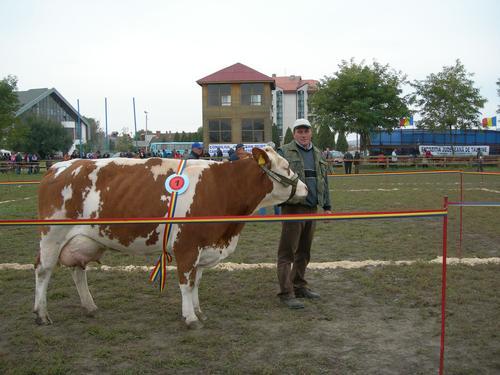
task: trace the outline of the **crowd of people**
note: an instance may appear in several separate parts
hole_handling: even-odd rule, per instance
[[[40,173],[40,158],[38,154],[34,152],[20,153],[22,152],[3,152],[0,156],[0,170],[2,173],[6,173],[10,171],[15,171],[16,174],[20,174],[22,170],[26,170],[28,174]]]

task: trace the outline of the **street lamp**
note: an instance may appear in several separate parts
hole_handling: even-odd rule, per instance
[[[148,117],[148,111],[145,110],[144,112],[145,114],[145,137],[146,149],[146,153],[148,150],[147,133]]]

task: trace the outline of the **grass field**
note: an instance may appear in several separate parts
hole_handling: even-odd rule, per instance
[[[90,288],[100,309],[95,318],[85,317],[79,306],[79,300],[68,270],[59,267],[49,286],[48,301],[54,325],[47,327],[35,326],[31,312],[34,292],[34,271],[0,271],[0,373],[16,374],[108,373],[112,374],[173,373],[256,373],[421,374],[436,373],[439,362],[440,304],[441,266],[425,262],[441,255],[442,219],[412,219],[408,220],[335,221],[318,223],[312,254],[312,262],[343,260],[422,260],[411,266],[391,266],[309,271],[310,284],[323,295],[321,301],[307,302],[304,311],[289,311],[278,303],[275,271],[268,269],[245,271],[206,271],[200,291],[201,304],[209,318],[204,329],[194,332],[186,331],[180,319],[180,295],[173,272],[169,273],[167,290],[161,295],[147,281],[147,273],[89,272]],[[500,372],[500,301],[498,265],[466,266],[449,266],[445,370],[451,374],[496,374]],[[459,199],[459,176],[455,174],[434,175],[330,177],[331,198],[336,212],[429,209],[441,208],[444,194],[454,201]],[[500,211],[497,207],[483,208],[464,207],[463,257],[500,257]],[[227,261],[247,263],[274,262],[281,224],[252,223],[245,227],[237,250]],[[32,263],[38,247],[37,228],[0,227],[0,263]],[[25,186],[0,186],[0,218],[36,218],[36,185]],[[464,175],[464,199],[468,201],[500,201],[500,176]],[[101,261],[107,265],[152,265],[158,256],[129,256],[108,252]],[[449,218],[449,256],[457,256],[459,208],[451,207]],[[18,177],[0,175],[0,181]]]

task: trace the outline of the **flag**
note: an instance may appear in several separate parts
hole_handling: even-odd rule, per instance
[[[482,126],[486,128],[487,127],[496,127],[497,121],[496,116],[492,116],[494,117],[483,118],[482,121]]]
[[[401,118],[399,122],[400,127],[404,127],[409,125],[413,125],[413,116]]]

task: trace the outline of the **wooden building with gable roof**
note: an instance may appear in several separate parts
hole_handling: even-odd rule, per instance
[[[256,143],[266,143],[272,139],[272,91],[275,87],[274,79],[259,72],[241,63],[237,63],[198,80],[197,83],[202,87],[203,139],[206,148],[208,144],[239,143],[249,144]]]

